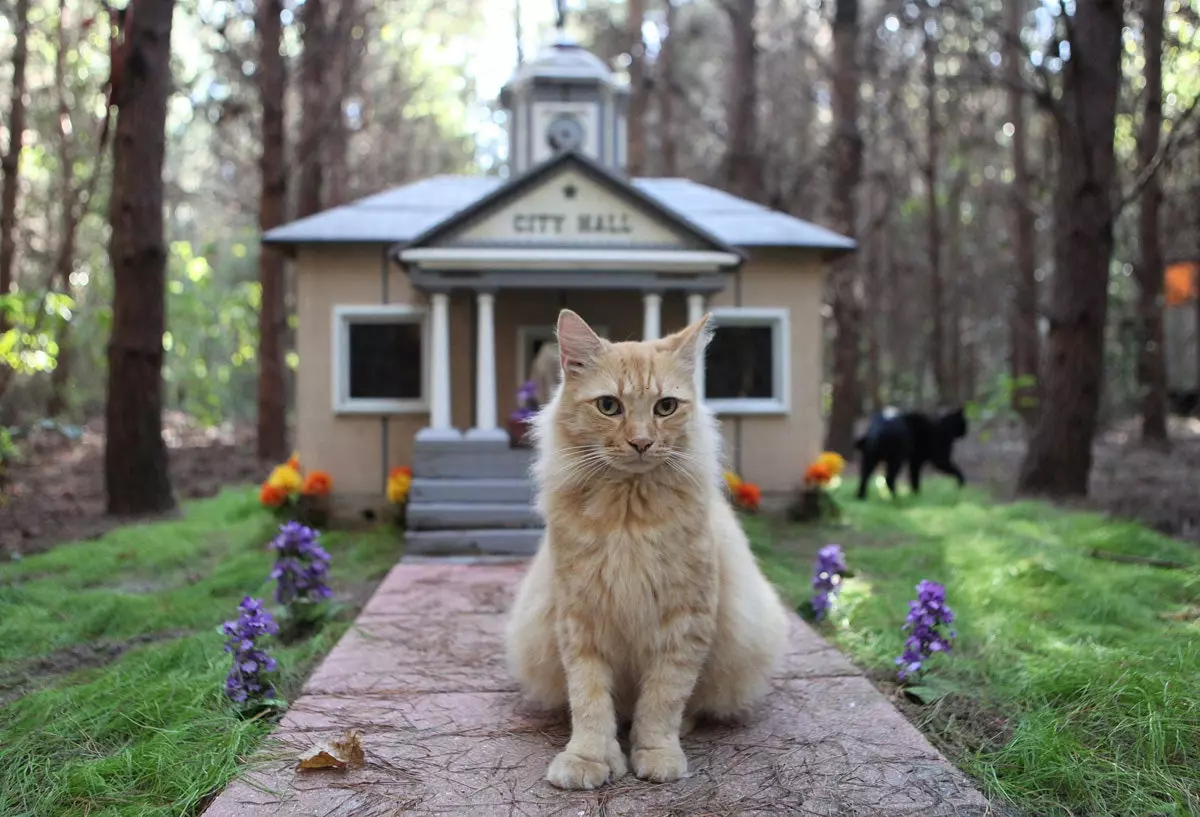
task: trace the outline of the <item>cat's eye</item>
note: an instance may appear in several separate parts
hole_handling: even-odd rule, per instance
[[[666,417],[675,413],[678,408],[678,402],[677,398],[669,397],[664,397],[657,401],[654,407],[654,412],[657,416]]]
[[[596,399],[595,404],[601,414],[612,417],[620,415],[622,411],[622,406],[619,400],[612,396],[603,396]]]

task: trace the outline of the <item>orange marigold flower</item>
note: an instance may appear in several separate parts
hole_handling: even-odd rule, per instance
[[[293,453],[289,458],[286,463],[291,469],[298,471],[300,470],[300,459],[297,451]]]
[[[827,467],[832,478],[840,476],[844,470],[845,464],[844,458],[836,452],[825,452],[818,458],[817,462]]]
[[[332,487],[332,477],[326,472],[318,470],[314,470],[307,475],[301,488],[301,493],[307,495],[316,495],[321,496],[330,494]]]
[[[756,484],[747,482],[741,482],[736,490],[735,497],[739,505],[749,510],[757,510],[761,500],[761,490]]]
[[[265,481],[260,488],[260,502],[264,507],[276,508],[281,506],[288,499],[288,492],[282,488]]]
[[[409,466],[398,466],[391,469],[389,473],[389,479],[395,479],[401,475],[408,476],[411,480],[412,474],[412,468]]]
[[[827,483],[832,479],[833,475],[829,466],[825,463],[818,461],[809,466],[805,473],[805,483],[811,485],[823,485]]]

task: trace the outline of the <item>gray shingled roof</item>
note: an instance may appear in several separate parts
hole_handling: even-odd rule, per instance
[[[275,244],[335,243],[406,243],[501,186],[505,181],[495,177],[441,175],[405,185],[268,230],[262,240]],[[632,180],[638,190],[728,244],[738,247],[792,247],[831,250],[852,250],[856,242],[827,229],[697,183],[678,178],[645,178]]]

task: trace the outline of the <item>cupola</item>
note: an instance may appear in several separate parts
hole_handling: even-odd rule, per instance
[[[566,37],[560,27],[555,42],[541,50],[534,59],[520,65],[501,92],[500,101],[507,113],[510,171],[519,174],[561,152],[570,150],[588,156],[611,170],[624,173],[626,158],[626,124],[628,88],[615,80],[612,73],[602,60]]]

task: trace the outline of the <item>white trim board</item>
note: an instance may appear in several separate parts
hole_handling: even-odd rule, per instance
[[[430,334],[427,310],[422,307],[406,304],[353,305],[336,304],[332,308],[331,333],[331,388],[332,408],[335,415],[354,414],[369,414],[378,415],[428,413],[431,377]],[[385,323],[403,322],[419,323],[421,327],[421,348],[422,394],[419,399],[349,398],[349,328],[352,323]]]
[[[718,328],[722,326],[769,326],[772,330],[773,370],[772,379],[776,395],[770,398],[704,398],[706,406],[717,415],[788,415],[791,411],[790,311],[786,308],[760,307],[712,307],[710,311],[712,325]]]
[[[741,261],[736,254],[713,251],[683,250],[652,250],[597,248],[566,249],[531,246],[527,248],[418,247],[402,251],[399,258],[405,263],[415,263],[426,269],[484,270],[517,269],[561,269],[565,265],[575,269],[650,271],[666,273],[716,271],[737,266]]]

